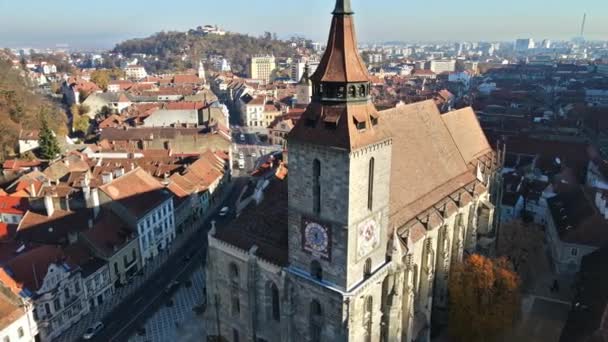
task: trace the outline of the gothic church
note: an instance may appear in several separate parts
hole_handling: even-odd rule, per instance
[[[494,227],[494,188],[501,157],[491,149],[471,107],[441,114],[432,100],[378,112],[370,99],[370,76],[358,52],[351,0],[337,0],[326,50],[317,71],[309,77],[312,84],[312,101],[288,137],[287,157],[273,172],[260,177],[249,202],[242,199],[238,217],[224,227],[210,230],[207,264],[207,305],[205,323],[209,338],[221,336],[221,341],[242,342],[322,342],[430,341],[431,322],[444,322],[447,318],[447,281],[451,265],[477,249],[479,238],[492,236]]]

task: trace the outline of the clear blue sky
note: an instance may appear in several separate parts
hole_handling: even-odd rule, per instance
[[[51,46],[62,43],[91,46],[110,46],[125,38],[140,37],[162,30],[184,30],[204,24],[217,24],[229,31],[257,34],[267,31],[276,32],[283,38],[295,33],[320,41],[325,40],[334,0],[144,0],[100,0],[96,1],[70,0],[0,0],[0,46]],[[587,38],[608,40],[608,0],[430,0],[352,0],[357,17],[359,40],[368,42],[394,40],[412,41],[471,40],[510,40],[520,37],[567,39],[577,35],[584,12],[588,13]]]

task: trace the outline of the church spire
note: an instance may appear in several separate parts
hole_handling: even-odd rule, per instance
[[[354,24],[354,18],[350,0],[336,0],[327,47],[315,72],[310,78],[312,85],[312,95],[311,102],[290,134],[289,141],[300,141],[323,146],[345,149],[350,151],[389,138],[386,132],[378,126],[379,118],[378,113],[371,100],[371,78],[358,50]]]
[[[350,15],[354,14],[351,7],[351,1],[349,0],[337,0],[335,9],[333,12],[334,15]]]
[[[366,67],[359,53],[355,31],[354,18],[350,0],[337,0],[334,12],[326,50],[315,73],[311,78],[313,82],[369,82],[370,78]]]
[[[307,86],[311,85],[310,77],[309,73],[310,69],[308,62],[305,64],[303,76],[301,78],[299,82],[300,85],[307,85]]]

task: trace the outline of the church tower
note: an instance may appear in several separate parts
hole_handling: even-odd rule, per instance
[[[204,82],[202,83],[206,83],[206,75],[203,63],[201,62],[203,61],[199,61],[198,71],[197,74],[199,78]]]
[[[308,62],[305,66],[304,73],[296,88],[297,105],[306,105],[310,104],[311,100],[312,92],[312,83],[309,76],[309,67]]]
[[[370,98],[371,81],[366,67],[358,52],[353,15],[350,0],[336,0],[327,48],[316,72],[311,76],[312,94],[311,102],[288,137],[289,165],[289,271],[292,282],[291,293],[293,305],[292,334],[299,341],[379,341],[381,334],[382,282],[388,271],[387,255],[389,199],[391,164],[391,140],[389,134],[380,128],[378,113]]]

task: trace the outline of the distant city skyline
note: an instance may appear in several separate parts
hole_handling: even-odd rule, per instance
[[[0,46],[42,48],[65,44],[75,48],[109,48],[126,39],[144,37],[156,32],[173,30],[182,31],[201,25],[216,24],[228,31],[258,35],[265,31],[276,32],[282,39],[297,34],[323,43],[325,39],[334,2],[330,0],[314,0],[300,1],[256,0],[254,7],[249,0],[217,1],[176,0],[158,6],[142,0],[123,1],[113,0],[85,3],[72,0],[65,0],[60,3],[40,0],[31,0],[26,2],[0,1]],[[357,19],[359,42],[408,41],[513,41],[518,38],[565,40],[578,36],[583,14],[587,12],[586,38],[590,40],[608,40],[608,1],[581,0],[574,3],[563,0],[546,1],[534,0],[513,0],[498,6],[479,0],[465,0],[456,6],[449,0],[437,0],[432,2],[391,0],[370,1],[352,0]]]

